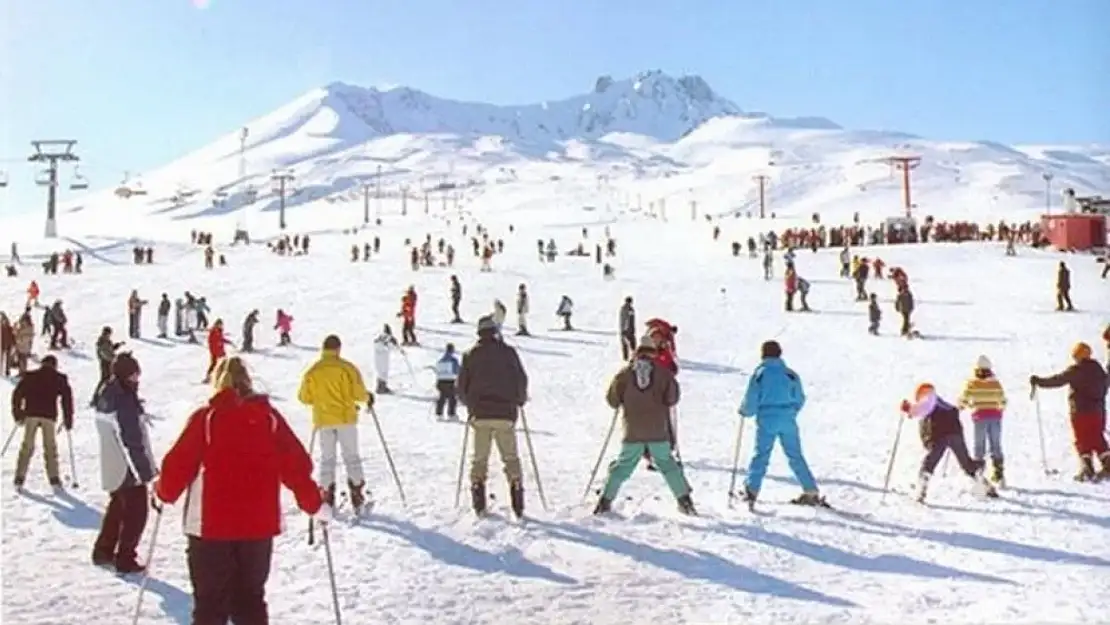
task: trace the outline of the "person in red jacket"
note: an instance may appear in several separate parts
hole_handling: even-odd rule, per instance
[[[402,317],[402,346],[416,346],[419,344],[415,333],[415,322],[417,295],[413,286],[410,286],[401,299],[401,309],[398,317]]]
[[[211,382],[211,377],[219,362],[226,355],[225,346],[231,342],[225,338],[222,319],[216,319],[209,331],[207,337],[207,345],[210,357],[210,360],[203,383],[207,384]]]
[[[221,360],[215,371],[214,394],[205,406],[190,415],[183,431],[163,460],[160,476],[154,488],[154,508],[160,512],[162,503],[171,504],[184,495],[184,531],[188,538],[187,563],[193,586],[193,623],[200,625],[222,625],[228,622],[257,624],[268,623],[265,586],[271,566],[274,537],[282,532],[281,486],[293,491],[298,507],[322,523],[330,522],[332,511],[323,501],[321,490],[312,478],[312,459],[283,416],[271,405],[267,396],[254,393],[246,365],[237,356]]]

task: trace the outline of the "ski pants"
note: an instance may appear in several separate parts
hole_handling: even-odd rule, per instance
[[[946,451],[951,450],[962,470],[970,477],[975,478],[983,466],[983,462],[972,459],[968,451],[962,432],[934,440],[928,447],[921,466],[921,473],[932,475]]]
[[[622,360],[627,361],[630,359],[637,346],[637,340],[634,332],[623,332],[621,336]]]
[[[119,489],[111,492],[109,502],[101,522],[101,527],[94,546],[94,553],[105,558],[112,558],[118,563],[134,563],[137,559],[137,549],[148,520],[149,510],[149,500],[146,485],[139,485]]]
[[[35,449],[35,442],[38,432],[42,431],[43,447],[43,455],[48,479],[53,481],[59,479],[59,468],[55,420],[41,417],[29,416],[23,420],[24,435],[17,457],[16,478],[25,478],[29,467],[30,461]]]
[[[688,495],[690,490],[682,470],[672,453],[672,445],[666,441],[645,443],[623,443],[616,460],[610,463],[608,478],[602,492],[604,498],[611,501],[615,498],[621,487],[633,473],[640,458],[645,453],[649,454],[656,469],[664,478],[669,488],[676,498]]]
[[[1004,458],[1002,444],[1002,428],[1001,419],[984,419],[973,422],[974,450],[974,456],[976,460],[983,460],[989,446],[991,460],[996,464],[1003,462]]]
[[[448,416],[454,419],[457,415],[457,400],[455,380],[438,380],[436,384],[438,396],[435,406],[435,413],[437,417],[443,417],[444,407],[446,406]]]
[[[404,319],[402,326],[402,342],[409,344],[413,344],[417,342],[417,338],[415,334],[415,321],[411,319]]]
[[[902,336],[908,336],[912,328],[911,319],[911,313],[905,312],[900,312],[902,321],[901,328],[900,332]]]
[[[163,338],[167,336],[168,332],[168,315],[158,315],[157,320],[157,325],[159,336]]]
[[[208,540],[189,536],[187,550],[187,561],[193,592],[192,625],[224,625],[230,621],[238,625],[268,625],[269,621],[265,596],[265,586],[270,572],[273,548],[273,539],[251,540]]]
[[[527,313],[518,313],[518,332],[524,333],[528,333],[527,326]]]
[[[337,446],[342,457],[348,481],[353,484],[364,484],[364,476],[362,466],[362,461],[359,450],[357,425],[347,425],[322,427],[317,429],[317,436],[320,447],[320,459],[318,483],[325,489],[333,486],[336,480]]]
[[[452,297],[451,308],[453,316],[453,321],[461,321],[460,310],[459,312],[460,300]]]
[[[67,329],[64,325],[56,324],[51,328],[50,345],[51,349],[65,348],[69,346],[68,335]]]
[[[1082,456],[1093,454],[1100,455],[1108,451],[1108,445],[1104,433],[1106,426],[1106,416],[1090,413],[1073,414],[1070,419],[1072,428],[1075,451]]]
[[[522,483],[523,479],[522,469],[515,432],[515,419],[478,418],[472,416],[470,426],[473,430],[473,453],[470,471],[471,484],[484,484],[488,477],[488,466],[492,445],[496,445],[501,459],[506,477],[510,483]]]
[[[140,316],[139,312],[129,312],[128,316],[129,334],[129,338],[139,338],[141,329]]]
[[[770,418],[756,419],[756,434],[755,451],[749,465],[746,483],[748,489],[755,493],[759,492],[770,462],[771,455],[776,441],[780,443],[791,469],[805,493],[816,493],[818,489],[815,479],[804,457],[800,439],[800,435],[796,420],[792,417],[772,417]]]
[[[1070,296],[1070,288],[1068,289],[1058,289],[1056,294],[1057,310],[1073,310],[1073,305]]]

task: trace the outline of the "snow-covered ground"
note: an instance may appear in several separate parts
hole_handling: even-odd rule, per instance
[[[511,188],[472,200],[473,214],[507,244],[492,273],[481,273],[456,220],[450,227],[413,207],[404,219],[389,202],[382,226],[353,237],[338,231],[361,220],[361,205],[303,207],[291,217],[291,232],[315,232],[309,257],[278,258],[262,246],[227,248],[237,216],[163,223],[118,217],[114,223],[85,223],[86,233],[116,230],[118,238],[82,234],[51,244],[23,240],[23,254],[75,246],[87,250],[84,276],[43,277],[29,267],[19,280],[0,279],[0,306],[16,312],[30,276],[39,280],[45,301],[65,301],[78,347],[60,354],[81,406],[73,438],[81,489],[52,495],[36,458],[24,497],[11,492],[14,447],[3,463],[3,620],[9,624],[129,623],[139,579],[123,579],[91,566],[88,558],[106,496],[98,488],[97,446],[88,400],[97,376],[92,344],[103,324],[123,335],[126,297],[133,287],[153,303],[161,294],[202,293],[235,335],[245,314],[257,307],[266,323],[280,306],[295,315],[294,346],[282,349],[265,330],[258,341],[265,349],[247,358],[258,379],[307,443],[310,416],[295,400],[296,385],[328,332],[343,336],[346,355],[372,374],[371,341],[383,323],[394,323],[401,291],[411,283],[419,292],[418,333],[424,347],[407,352],[416,376],[395,356],[391,375],[400,394],[379,398],[377,409],[408,497],[407,508],[398,501],[371,420],[360,423],[366,465],[378,504],[371,519],[359,526],[337,523],[330,533],[344,623],[590,623],[1091,622],[1107,615],[1106,580],[1110,574],[1109,487],[1073,484],[1064,394],[1044,393],[1042,405],[1049,464],[1062,475],[1046,478],[1040,463],[1035,406],[1028,400],[1028,375],[1062,369],[1075,340],[1099,345],[1099,329],[1110,313],[1110,299],[1090,257],[1021,250],[1016,258],[1005,258],[1000,244],[926,245],[868,249],[864,253],[907,268],[919,303],[915,321],[928,339],[910,343],[896,336],[891,283],[872,283],[886,314],[880,338],[866,335],[866,311],[837,272],[836,250],[799,253],[799,272],[811,282],[813,314],[784,314],[780,280],[763,282],[757,261],[730,257],[727,243],[755,231],[749,219],[725,220],[723,240],[714,244],[705,221],[655,220],[577,208],[600,201],[560,190],[555,185]],[[454,271],[463,282],[463,316],[471,323],[499,298],[510,306],[519,282],[530,287],[534,338],[508,338],[518,348],[531,377],[527,416],[550,509],[542,509],[530,467],[527,479],[529,524],[474,519],[468,509],[451,509],[463,427],[432,418],[430,365],[448,341],[466,349],[474,338],[473,325],[449,325],[448,276]],[[607,378],[618,369],[617,308],[625,295],[634,296],[640,322],[659,315],[679,325],[681,447],[701,518],[679,517],[658,474],[637,472],[616,507],[626,520],[593,518],[581,495],[612,415],[602,399]],[[927,508],[895,492],[881,500],[883,477],[898,418],[897,405],[919,382],[932,381],[946,398],[955,396],[979,353],[990,356],[1011,397],[1004,430],[1010,487],[997,502],[976,500],[953,465],[934,484]],[[811,398],[800,420],[808,458],[829,501],[851,516],[778,505],[798,492],[778,455],[763,494],[768,512],[757,516],[727,506],[737,406],[763,339],[779,339]],[[205,399],[205,349],[172,340],[145,339],[129,343],[145,369],[142,384],[159,454],[173,441],[189,411]],[[287,532],[278,539],[268,598],[274,623],[330,623],[332,616],[324,551],[306,544],[306,519],[287,502]],[[166,510],[141,623],[188,623],[191,602],[178,510]],[[604,282],[592,260],[562,257],[553,266],[536,261],[535,241],[554,237],[565,250],[589,227],[588,250],[608,223],[619,244],[616,281]],[[403,238],[419,239],[444,236],[460,250],[456,268],[409,270]],[[914,428],[906,427],[897,458],[893,486],[904,491],[913,482],[921,451]],[[212,227],[230,266],[205,272],[200,250],[188,245],[188,228]],[[1075,314],[1053,313],[1054,268],[1062,258],[1073,266]],[[564,293],[576,301],[576,332],[558,332],[553,308]],[[349,263],[349,246],[372,238],[381,235],[384,253],[369,263]],[[136,240],[156,246],[155,266],[131,266],[130,248]],[[508,494],[495,459],[489,485],[501,507]],[[155,335],[151,313],[144,320],[145,337]],[[61,226],[70,234],[78,212]]]

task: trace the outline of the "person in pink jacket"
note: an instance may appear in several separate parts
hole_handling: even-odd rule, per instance
[[[282,309],[278,309],[276,315],[276,322],[274,327],[280,334],[279,345],[284,346],[291,344],[291,338],[290,336],[292,328],[293,317],[284,312]]]

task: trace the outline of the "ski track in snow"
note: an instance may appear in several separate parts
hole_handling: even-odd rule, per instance
[[[310,257],[277,258],[262,247],[224,248],[230,267],[204,272],[201,251],[185,245],[186,227],[158,236],[155,266],[130,266],[130,239],[77,238],[91,248],[84,276],[43,277],[31,267],[17,280],[0,280],[0,302],[15,312],[30,278],[39,280],[45,301],[64,300],[78,349],[59,353],[80,407],[73,438],[81,489],[51,496],[38,457],[33,460],[26,497],[11,492],[17,440],[3,462],[3,583],[5,623],[128,622],[139,581],[93,568],[88,560],[103,505],[93,416],[86,406],[97,376],[92,344],[103,324],[125,335],[125,299],[133,287],[152,303],[143,318],[146,337],[154,334],[154,306],[161,292],[204,294],[237,341],[241,320],[253,307],[262,310],[258,354],[246,356],[258,380],[306,443],[310,432],[309,413],[294,400],[298,382],[327,332],[343,337],[344,353],[372,377],[372,340],[384,322],[396,325],[399,296],[409,283],[419,290],[418,334],[425,347],[408,351],[417,378],[394,356],[391,378],[402,394],[379,398],[377,409],[410,503],[401,507],[370,418],[360,423],[365,466],[378,506],[360,526],[337,521],[330,531],[344,623],[615,623],[1081,622],[1106,616],[1105,580],[1110,573],[1110,485],[1074,485],[1064,394],[1046,391],[1041,399],[1050,462],[1062,475],[1043,476],[1026,376],[1061,369],[1076,339],[1096,344],[1110,304],[1087,258],[1071,260],[1077,314],[1052,313],[1055,254],[1021,249],[1017,258],[1004,258],[1001,244],[954,244],[869,248],[862,253],[908,269],[918,303],[916,323],[928,339],[910,343],[897,337],[890,282],[870,283],[884,304],[883,336],[868,337],[865,305],[853,302],[850,282],[837,278],[837,250],[798,251],[799,272],[813,283],[811,315],[782,313],[781,259],[772,282],[763,282],[758,261],[729,256],[726,242],[749,235],[747,221],[725,221],[722,242],[711,243],[710,225],[622,221],[611,226],[619,242],[616,280],[606,283],[591,258],[537,263],[534,241],[554,236],[564,250],[580,238],[573,214],[491,212],[482,219],[507,244],[492,273],[481,273],[459,228],[418,214],[401,220],[391,208],[382,227],[383,255],[368,263],[349,263],[350,236],[315,235]],[[519,281],[530,286],[532,339],[513,337],[515,314],[507,318],[507,339],[518,347],[531,378],[527,414],[551,511],[542,510],[528,462],[528,523],[473,519],[468,509],[451,510],[463,427],[431,416],[432,364],[447,340],[465,350],[473,341],[473,323],[499,296],[511,310]],[[612,414],[603,401],[604,386],[618,367],[617,308],[624,295],[634,295],[639,323],[660,315],[679,325],[681,448],[702,518],[680,517],[659,475],[641,470],[628,482],[615,508],[625,519],[594,518],[579,500]],[[893,492],[880,504],[880,492],[901,398],[927,379],[953,400],[979,353],[989,354],[1010,396],[1004,432],[1011,488],[995,503],[973,499],[954,462],[934,480],[928,507]],[[806,385],[809,402],[800,420],[808,458],[829,501],[858,518],[776,504],[798,494],[783,458],[776,452],[759,516],[726,505],[738,402],[762,340],[777,338]],[[200,383],[206,363],[205,348],[174,340],[128,341],[143,366],[142,394],[152,415],[155,452],[165,453],[189,412],[210,394]],[[268,598],[274,623],[332,623],[324,552],[306,544],[307,518],[286,498],[286,531],[277,540]],[[147,624],[189,623],[191,603],[179,509],[167,507],[140,622]],[[447,236],[458,248],[457,268],[409,271],[402,238],[422,239],[425,232]],[[906,425],[892,483],[907,491],[922,453],[914,425]],[[278,348],[267,323],[279,306],[294,315],[294,347]],[[462,279],[464,325],[449,325],[448,275]],[[555,305],[564,292],[576,301],[575,332],[556,331]],[[489,485],[498,514],[507,519],[507,488],[495,458]],[[747,427],[742,464],[750,457],[753,429]],[[146,557],[154,517],[139,551]],[[63,474],[71,472],[61,438]],[[226,220],[216,238],[230,236]]]

